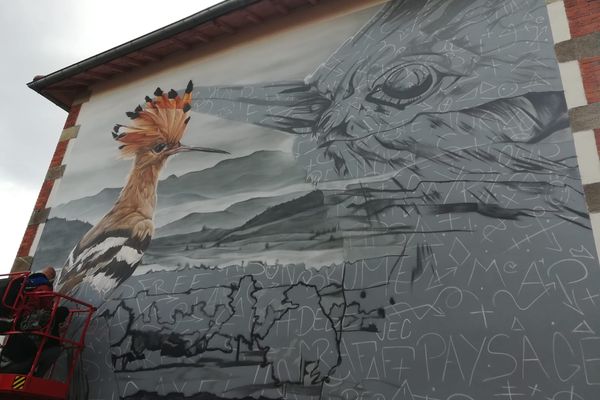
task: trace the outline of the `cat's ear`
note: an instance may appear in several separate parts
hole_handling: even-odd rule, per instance
[[[193,89],[192,111],[216,116],[222,118],[266,127],[294,134],[300,134],[313,133],[322,113],[331,106],[331,101],[319,93],[316,88],[301,81],[291,81],[237,86],[225,86],[197,87]]]

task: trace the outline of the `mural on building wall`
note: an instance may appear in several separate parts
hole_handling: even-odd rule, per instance
[[[115,125],[112,132],[113,139],[118,142],[121,155],[132,160],[132,167],[125,184],[114,204],[98,223],[85,234],[70,253],[57,280],[56,290],[76,298],[84,298],[93,305],[100,306],[113,290],[130,277],[138,265],[154,234],[154,214],[156,206],[156,192],[160,173],[169,158],[179,153],[192,151],[227,154],[228,152],[214,148],[185,146],[181,141],[191,117],[188,114],[191,108],[193,84],[190,80],[182,97],[172,88],[167,94],[158,87],[154,93],[155,99],[146,96],[144,107],[138,105],[134,111],[125,113],[132,121],[131,125]]]
[[[600,323],[596,317],[600,303],[598,266],[543,0],[461,0],[397,1],[386,3],[354,36],[340,40],[343,44],[305,79],[237,85],[201,86],[194,76],[190,116],[209,115],[295,137],[293,153],[259,149],[246,157],[226,156],[212,167],[162,179],[157,185],[156,231],[134,276],[96,297],[101,307],[93,324],[79,396],[83,398],[162,399],[411,399],[467,400],[496,398],[593,399],[600,381]],[[60,260],[83,236],[113,205],[122,189],[114,188],[55,207],[36,255],[36,265]]]

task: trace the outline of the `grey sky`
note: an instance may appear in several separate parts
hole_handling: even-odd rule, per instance
[[[139,1],[95,0],[39,0],[34,2],[16,1],[0,1],[0,30],[2,57],[0,68],[3,96],[0,109],[0,135],[2,142],[0,151],[0,272],[7,272],[11,266],[67,114],[53,104],[24,86],[36,75],[49,73],[178,20],[219,2],[219,0],[181,0],[176,3],[152,0]]]

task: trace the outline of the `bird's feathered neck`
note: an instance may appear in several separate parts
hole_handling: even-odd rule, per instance
[[[120,194],[112,210],[123,209],[130,211],[136,210],[148,218],[152,218],[156,204],[156,191],[160,172],[165,162],[160,163],[148,164],[144,163],[142,157],[137,156],[128,177],[127,182]]]
[[[130,230],[136,221],[145,220],[151,221],[153,217],[156,205],[156,192],[158,183],[158,179],[162,166],[161,164],[141,165],[136,160],[129,174],[126,184],[122,190],[117,200],[111,209],[81,240],[79,244],[80,247],[85,247],[91,242],[104,232],[124,230]]]

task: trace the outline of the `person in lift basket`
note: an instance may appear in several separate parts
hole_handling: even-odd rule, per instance
[[[7,339],[0,354],[0,372],[27,373],[31,367],[40,343],[40,336],[28,334],[27,331],[43,330],[50,321],[54,298],[50,296],[31,295],[33,294],[51,293],[56,272],[53,267],[47,267],[39,272],[24,276],[0,280],[0,296],[4,301],[0,302],[0,333],[8,331],[13,329],[14,312],[12,307],[16,305],[18,293],[23,289],[23,310],[16,325],[16,329],[24,332],[16,334],[11,334]],[[60,344],[57,339],[48,339],[45,344],[35,374],[41,377],[51,365],[59,354]],[[60,336],[60,326],[67,318],[69,311],[64,307],[58,307],[51,329],[50,334],[54,336]]]

